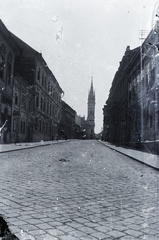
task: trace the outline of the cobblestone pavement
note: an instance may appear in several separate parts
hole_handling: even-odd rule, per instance
[[[14,152],[0,154],[0,214],[3,214],[11,229],[20,239],[31,240],[95,240],[99,239],[108,240],[113,240],[117,239],[126,240],[142,239],[155,240],[159,240],[159,172],[114,151],[108,148],[96,141],[72,141],[59,145],[47,146]]]

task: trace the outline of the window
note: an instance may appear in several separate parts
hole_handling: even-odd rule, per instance
[[[45,125],[43,120],[42,125],[42,131],[43,133],[45,129]]]
[[[47,89],[47,78],[45,76],[44,88]]]
[[[25,134],[26,130],[26,123],[23,121],[21,121],[20,128],[20,132],[21,134]]]
[[[17,131],[16,130],[16,126],[17,120],[15,118],[13,121],[13,132]]]
[[[137,119],[134,124],[135,124],[135,131],[138,131],[138,124]]]
[[[53,86],[51,84],[50,95],[53,95]]]
[[[46,107],[46,100],[44,98],[43,106],[43,110],[45,113]]]
[[[14,101],[15,105],[18,105],[18,99],[19,101],[18,97],[18,93],[16,91]]]
[[[54,116],[56,120],[58,118],[57,114],[58,116],[58,110],[56,106],[55,107],[55,116]],[[69,116],[67,120],[68,120],[69,123]]]
[[[50,103],[50,117],[52,113],[52,108]]]
[[[1,56],[0,57],[0,79],[1,77],[3,81],[4,70],[5,64],[5,60],[3,55]]]
[[[3,81],[4,80],[3,76],[4,77],[5,61],[5,58],[6,50],[4,45],[2,45],[0,49],[0,77]]]
[[[49,114],[49,102],[47,102],[47,114]]]
[[[48,82],[48,94],[50,91],[50,82]]]
[[[43,97],[41,97],[40,108],[42,111],[43,109]]]
[[[40,80],[40,68],[38,68],[37,79],[39,82]]]
[[[150,80],[151,86],[154,84],[155,80],[155,68],[153,68],[150,73]]]
[[[55,89],[54,87],[53,94],[53,98],[55,101]]]
[[[8,85],[11,85],[11,63],[8,62],[7,65],[7,81]]]
[[[24,121],[23,123],[23,134],[25,134],[26,127],[26,123]]]
[[[29,102],[29,111],[30,113],[33,112],[33,103],[31,99]]]
[[[42,75],[42,85],[44,88],[44,83],[45,79],[44,76],[44,72]]]
[[[35,118],[35,129],[37,132],[38,128],[38,120],[39,119]]]
[[[132,87],[132,83],[130,81],[129,85],[129,89],[131,92]]]
[[[39,93],[37,97],[36,95],[36,106],[38,109],[39,105]]]
[[[26,94],[22,94],[22,106],[26,111],[27,105],[27,101]]]
[[[129,91],[129,100],[131,103],[131,91]]]
[[[41,133],[42,129],[42,125],[41,127],[42,123],[41,125],[41,120],[39,120],[39,130]]]
[[[7,61],[7,67],[6,76],[7,84],[10,85],[13,83],[11,81],[12,77],[12,64],[13,58],[11,53],[9,53]]]
[[[53,110],[52,114],[53,112],[53,118],[55,115],[55,106],[53,104],[52,112]]]
[[[23,131],[23,122],[21,120],[20,127],[20,133],[24,132]]]
[[[153,126],[153,117],[154,116],[150,115],[150,128],[154,127]]]

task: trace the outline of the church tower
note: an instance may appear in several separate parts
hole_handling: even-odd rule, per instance
[[[93,87],[93,76],[91,79],[91,85],[90,90],[88,94],[88,107],[87,122],[87,139],[94,139],[95,137],[94,129],[95,125],[95,93]]]

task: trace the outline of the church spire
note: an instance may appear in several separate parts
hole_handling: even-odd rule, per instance
[[[88,100],[92,100],[95,101],[95,93],[93,87],[93,77],[91,77],[91,85],[90,90],[88,96]]]
[[[95,94],[93,86],[93,77],[91,77],[91,84],[90,89],[88,95],[88,108],[87,123],[87,138],[90,139],[94,139],[95,135],[94,131],[95,123]]]

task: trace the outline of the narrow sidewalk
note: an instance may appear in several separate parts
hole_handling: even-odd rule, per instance
[[[123,147],[118,147],[107,142],[100,141],[98,141],[102,144],[114,150],[131,158],[140,162],[156,169],[159,170],[159,155],[157,155],[141,151],[132,149],[128,149]]]
[[[15,145],[14,143],[8,144],[0,144],[0,153],[3,153],[8,152],[21,150],[26,149],[38,147],[57,144],[59,143],[63,143],[67,141],[65,140],[56,140],[54,141],[48,141],[32,142],[16,143]]]

